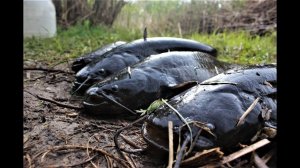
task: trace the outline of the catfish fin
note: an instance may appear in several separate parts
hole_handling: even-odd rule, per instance
[[[187,90],[192,87],[200,83],[196,81],[186,81],[188,82],[184,82],[179,84],[170,84],[167,86],[162,86],[160,92],[160,97],[164,98],[168,98],[167,99],[176,95]]]

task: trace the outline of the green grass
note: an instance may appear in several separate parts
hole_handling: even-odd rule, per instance
[[[194,34],[187,38],[193,39],[210,45],[218,50],[218,56],[219,60],[220,60],[232,63],[249,64],[272,63],[276,62],[277,53],[276,52],[277,41],[276,38],[276,31],[266,36],[260,37],[262,36],[252,36],[248,33],[244,31],[240,32],[227,32],[218,34],[202,35],[198,34]]]
[[[67,30],[63,30],[58,27],[57,37],[44,39],[38,38],[24,38],[24,60],[35,60],[45,62],[51,65],[70,60],[92,51],[104,45],[117,41],[131,41],[137,39],[142,38],[142,30],[136,30],[121,28],[108,28],[103,26],[91,27],[87,24],[75,26]],[[268,63],[276,62],[276,32],[264,37],[256,36],[251,36],[246,32],[226,32],[228,33],[213,34],[209,35],[203,34],[195,34],[183,37],[185,38],[192,39],[211,45],[218,50],[219,59],[227,62],[247,64]],[[164,35],[178,37],[178,35],[172,35],[169,33],[160,33]],[[148,34],[153,37],[159,35],[152,34]]]
[[[60,28],[58,28],[57,34],[58,35],[52,38],[24,38],[24,60],[35,60],[45,62],[51,65],[73,59],[87,53],[91,52],[96,49],[107,44],[122,40],[125,41],[131,41],[142,37],[142,32],[134,30],[117,29],[112,29],[103,26],[91,27],[87,25],[79,25],[70,28],[67,30],[63,30]]]

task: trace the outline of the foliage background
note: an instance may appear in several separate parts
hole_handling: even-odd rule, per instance
[[[231,1],[209,0],[196,0],[184,1],[180,0],[164,1],[143,1],[139,0],[135,1],[111,0],[102,1],[98,0],[53,0],[56,7],[56,11],[58,26],[57,36],[52,38],[43,39],[36,37],[24,39],[24,59],[41,61],[51,64],[68,61],[97,49],[106,44],[118,41],[130,41],[141,38],[143,30],[147,26],[148,33],[148,37],[161,36],[167,36],[180,37],[192,39],[211,45],[217,49],[219,54],[218,58],[223,61],[247,64],[276,62],[276,49],[277,42],[276,23],[277,19],[276,14],[276,0],[238,0]]]

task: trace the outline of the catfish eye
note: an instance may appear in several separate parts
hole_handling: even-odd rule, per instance
[[[105,74],[105,70],[102,68],[100,69],[99,69],[98,73],[102,75]]]
[[[111,88],[111,89],[113,92],[117,92],[118,90],[118,85],[113,85]]]

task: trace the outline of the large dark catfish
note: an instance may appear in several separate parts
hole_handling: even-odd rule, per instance
[[[86,112],[98,115],[112,114],[110,115],[121,114],[129,115],[126,109],[113,102],[117,102],[132,110],[146,109],[154,100],[161,98],[169,98],[184,90],[220,73],[232,66],[231,65],[217,60],[213,57],[205,53],[199,52],[169,52],[150,56],[140,63],[136,64],[128,69],[124,69],[120,72],[94,85],[88,89],[84,103],[83,101]]]
[[[155,37],[153,38],[147,38],[147,40],[142,39],[136,40],[118,47],[108,53],[103,57],[92,62],[79,71],[76,75],[76,79],[73,87],[73,91],[83,92],[89,87],[97,81],[102,80],[107,77],[129,66],[139,62],[151,55],[162,53],[170,51],[198,51],[202,52],[207,53],[215,57],[217,53],[216,49],[215,49],[205,44],[203,44],[193,40],[184,39],[180,38],[164,37]]]
[[[94,60],[98,59],[102,57],[108,52],[117,47],[126,43],[127,42],[121,41],[117,41],[117,42],[103,46],[104,47],[99,48],[94,51],[84,55],[80,57],[75,59],[72,64],[71,67],[72,70],[76,73],[84,67]]]
[[[276,128],[277,118],[277,106],[276,95],[277,91],[276,86],[277,80],[276,69],[276,65],[266,65],[264,66],[255,66],[230,70],[209,79],[193,87],[182,93],[175,96],[168,101],[169,106],[166,104],[161,106],[148,117],[143,126],[143,134],[151,149],[157,149],[168,152],[168,121],[172,121],[174,126],[175,140],[178,140],[179,127],[183,125],[184,123],[173,110],[172,107],[176,109],[183,117],[188,122],[194,122],[190,124],[193,139],[200,128],[195,126],[195,122],[202,123],[202,125],[210,130],[212,134],[202,130],[199,137],[196,141],[195,147],[199,150],[220,146],[225,151],[231,150],[239,143],[249,143],[252,137],[263,127]],[[243,122],[237,124],[240,118],[255,100],[259,100],[252,111],[248,114]],[[190,133],[185,126],[181,134],[183,139],[190,138]]]

